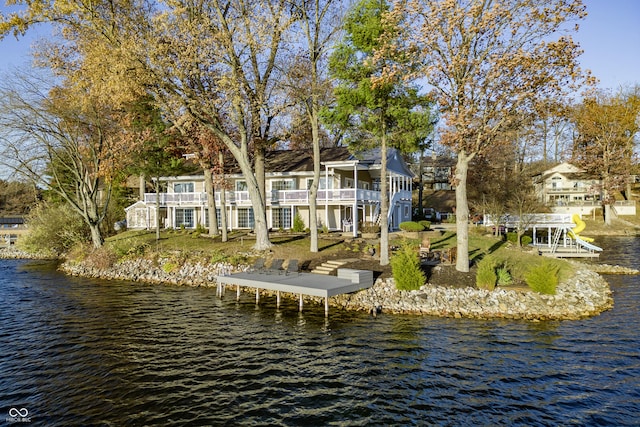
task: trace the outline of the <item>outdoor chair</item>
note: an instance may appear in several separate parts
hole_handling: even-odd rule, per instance
[[[425,258],[429,256],[430,251],[431,243],[430,239],[427,237],[423,237],[419,250],[419,255],[421,258],[425,257]]]
[[[256,272],[261,272],[264,270],[265,266],[265,259],[263,258],[257,258],[254,263],[254,265],[250,268],[249,273]]]
[[[298,260],[296,259],[290,259],[287,265],[286,271],[285,272],[287,276],[291,273],[295,273],[299,275],[299,271]]]
[[[278,273],[282,272],[282,267],[284,260],[282,259],[273,259],[273,260],[267,272],[269,273],[272,272],[278,272]]]

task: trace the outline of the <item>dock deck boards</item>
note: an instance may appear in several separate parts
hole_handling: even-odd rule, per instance
[[[299,294],[299,306],[301,312],[303,305],[303,295],[315,296],[324,298],[325,316],[328,316],[329,308],[329,297],[341,294],[355,292],[373,286],[373,272],[365,270],[338,269],[338,277],[311,273],[291,273],[267,271],[255,272],[243,272],[216,276],[219,297],[223,297],[225,285],[235,285],[237,289],[237,298],[240,299],[240,287],[256,288],[256,304],[260,297],[260,289],[276,291],[277,295],[277,307],[280,308],[280,292]]]
[[[326,298],[341,294],[354,292],[371,287],[373,283],[354,283],[350,280],[331,276],[308,273],[296,273],[286,274],[284,273],[242,272],[224,276],[217,276],[216,278],[219,285],[238,285],[243,287],[247,287],[322,297]]]

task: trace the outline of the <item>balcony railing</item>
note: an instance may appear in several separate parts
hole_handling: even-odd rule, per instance
[[[581,186],[573,187],[575,186],[561,187],[557,187],[548,186],[544,189],[548,193],[586,193],[593,192],[593,187]]]
[[[327,189],[318,191],[316,203],[321,204],[327,202],[332,204],[354,202],[357,196],[358,202],[375,203],[380,201],[382,194],[378,191],[359,189]],[[182,206],[189,207],[207,205],[207,193],[159,193],[160,206],[164,207],[171,206]],[[275,190],[267,193],[267,205],[303,205],[309,203],[309,190]],[[248,191],[226,191],[226,200],[227,204],[250,206],[251,202]],[[144,203],[155,206],[157,197],[156,193],[144,193]],[[411,200],[411,191],[400,191],[403,200]],[[221,194],[216,191],[215,196],[215,201],[219,204]]]

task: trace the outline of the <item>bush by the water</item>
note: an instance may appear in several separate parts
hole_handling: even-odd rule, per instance
[[[559,281],[558,272],[559,274],[559,269],[558,265],[545,259],[544,261],[530,268],[530,269],[525,275],[525,280],[527,284],[532,290],[540,293],[554,295]]]
[[[66,252],[79,243],[86,242],[90,233],[88,228],[78,213],[66,204],[56,204],[44,202],[32,209],[26,219],[26,223],[28,227],[28,232],[18,240],[18,245],[23,251],[34,253],[44,253],[57,256]]]
[[[412,221],[408,221],[404,222],[400,222],[399,227],[402,231],[415,232],[423,231],[425,228],[422,224]]]
[[[395,281],[396,288],[399,290],[417,290],[426,283],[426,278],[421,268],[420,261],[417,251],[410,245],[405,243],[401,246],[400,250],[391,257],[390,262],[392,270],[392,274]]]
[[[429,230],[431,225],[431,222],[427,220],[423,220],[419,221],[419,224],[423,226],[424,228],[424,230]]]
[[[492,290],[495,288],[498,278],[496,273],[497,261],[494,257],[490,256],[486,256],[478,263],[478,267],[476,275],[476,286],[481,289]]]

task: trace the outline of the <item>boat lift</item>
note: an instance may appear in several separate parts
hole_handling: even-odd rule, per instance
[[[532,229],[533,239],[532,245],[538,248],[541,255],[556,257],[598,257],[602,249],[592,243],[590,238],[585,238],[579,234],[584,228],[584,223],[578,214],[529,214],[521,221],[518,216],[508,215],[502,217],[500,221],[493,221],[489,215],[485,220],[486,225],[491,226],[503,225],[507,229],[514,229],[520,226],[526,229]],[[545,233],[538,232],[546,229]]]

